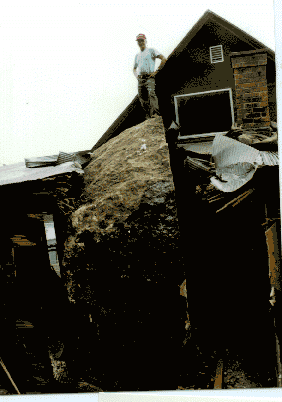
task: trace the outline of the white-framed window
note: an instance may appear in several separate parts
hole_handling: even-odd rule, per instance
[[[216,45],[218,46],[214,46],[210,47],[210,57],[211,63],[215,63],[222,62],[224,61],[223,50],[223,49],[222,45]]]
[[[234,116],[234,111],[232,93],[232,88],[225,88],[223,89],[178,95],[174,96],[176,121],[181,127],[178,139],[186,139],[199,138],[207,136],[213,137],[217,134],[226,134],[231,128],[235,121]]]

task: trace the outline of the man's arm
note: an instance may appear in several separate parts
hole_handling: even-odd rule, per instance
[[[136,55],[134,61],[133,73],[137,80],[138,76],[137,73],[137,69],[138,65],[137,58],[138,55]]]
[[[160,59],[161,59],[161,62],[157,70],[152,74],[150,75],[153,77],[162,69],[167,60],[163,55],[157,55],[159,56],[155,56]]]

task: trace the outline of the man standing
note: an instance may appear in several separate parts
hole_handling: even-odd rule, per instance
[[[163,66],[167,60],[164,56],[159,53],[155,48],[146,48],[147,40],[145,34],[139,34],[136,39],[140,48],[140,51],[135,57],[133,72],[135,76],[138,80],[138,94],[141,104],[146,116],[146,119],[160,115],[159,110],[158,99],[155,92],[155,78],[154,78],[157,73]],[[154,71],[155,67],[155,59],[157,58],[161,59],[161,63],[157,71]]]

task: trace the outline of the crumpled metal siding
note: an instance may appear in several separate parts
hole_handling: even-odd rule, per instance
[[[30,168],[41,167],[47,167],[54,166],[66,163],[67,162],[78,162],[79,164],[83,164],[87,162],[90,158],[90,154],[89,151],[81,151],[72,153],[61,152],[57,155],[52,155],[41,157],[25,158],[25,163],[26,167]]]
[[[250,146],[225,136],[220,135],[216,135],[214,139],[213,144],[212,154],[214,158],[216,167],[222,168],[228,166],[239,163],[247,162],[253,164],[260,161],[260,153],[261,152]]]
[[[25,163],[26,167],[33,168],[38,167],[42,167],[55,166],[57,162],[58,156],[59,155],[52,155],[50,156],[39,157],[29,158],[25,158]]]
[[[262,161],[264,165],[273,166],[279,165],[279,157],[278,152],[266,151],[260,151],[260,156],[261,154]]]
[[[219,181],[216,177],[211,178],[212,184],[220,190],[224,192],[232,192],[238,189],[251,180],[256,170],[260,166],[274,166],[279,165],[279,161],[278,152],[268,151],[260,151],[246,144],[241,143],[231,138],[217,135],[214,140],[212,153],[215,163],[217,176],[222,178],[223,182]],[[249,166],[253,167],[250,172],[248,172]]]

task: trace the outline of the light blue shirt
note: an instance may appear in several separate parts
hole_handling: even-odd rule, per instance
[[[137,69],[137,74],[146,73],[150,74],[154,72],[155,68],[155,60],[160,54],[156,49],[152,48],[147,48],[143,51],[140,51],[135,57],[134,65],[134,69],[138,68]]]

